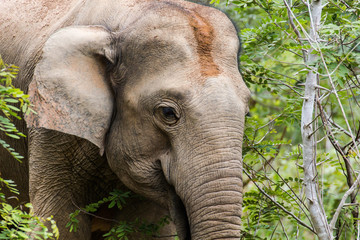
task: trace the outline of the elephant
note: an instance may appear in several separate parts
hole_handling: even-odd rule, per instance
[[[238,65],[239,39],[235,26],[225,14],[215,8],[181,0],[36,0],[32,1],[6,0],[0,4],[0,53],[5,62],[19,66],[20,71],[14,85],[27,93],[36,113],[24,116],[25,121],[16,121],[17,128],[28,136],[17,141],[0,136],[25,157],[23,163],[18,163],[4,150],[0,149],[0,171],[2,178],[14,180],[20,189],[20,201],[32,203],[34,213],[42,217],[54,216],[60,232],[60,239],[91,239],[93,216],[81,213],[78,231],[70,233],[65,226],[71,212],[103,197],[114,187],[131,190],[144,198],[128,203],[133,210],[127,213],[120,211],[118,217],[124,219],[137,214],[151,219],[161,213],[170,215],[172,222],[166,231],[178,234],[179,239],[207,240],[212,239],[240,239],[242,196],[242,139],[250,92],[243,80]]]

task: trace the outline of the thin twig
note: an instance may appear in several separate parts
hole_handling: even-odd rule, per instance
[[[71,200],[73,205],[81,212],[87,215],[89,215],[93,217],[107,221],[118,223],[120,222],[114,219],[112,219],[101,217],[95,214],[93,214],[89,212],[88,212],[81,208],[77,205],[76,204],[73,200],[72,198]]]
[[[273,231],[272,232],[271,237],[270,235],[270,240],[272,240],[275,232],[279,224],[279,222],[278,222],[275,227]]]
[[[315,134],[319,129],[323,127],[323,123],[322,125],[316,128],[313,132],[308,135],[308,139],[309,138]]]
[[[290,84],[282,83],[266,83],[269,85],[283,85],[287,87],[296,93],[297,95],[302,96],[302,94],[298,92],[298,91],[294,89],[295,88],[289,85]],[[274,79],[270,79],[268,80],[272,80]]]
[[[271,124],[277,119],[284,114],[282,113],[280,114],[264,125],[257,128],[255,131],[259,130],[266,127]]]
[[[287,240],[289,240],[289,237],[288,237],[283,224],[281,220],[282,219],[279,219],[282,229],[285,235]]]

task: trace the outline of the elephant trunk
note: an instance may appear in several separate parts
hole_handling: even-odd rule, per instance
[[[204,167],[203,170],[193,174],[192,179],[193,183],[184,199],[185,206],[189,213],[188,216],[192,239],[240,239],[242,196],[241,164],[239,157],[230,156],[224,168],[224,161],[207,167],[217,169],[212,171]]]
[[[241,157],[242,131],[238,128],[243,124],[239,124],[236,129],[232,128],[227,131],[223,129],[219,130],[218,134],[213,132],[208,134],[196,134],[208,139],[206,141],[202,140],[197,143],[189,144],[189,157],[182,161],[179,160],[181,167],[177,167],[175,179],[180,179],[175,186],[176,193],[180,198],[185,206],[189,223],[191,238],[192,240],[211,239],[240,239],[242,199],[242,162]]]

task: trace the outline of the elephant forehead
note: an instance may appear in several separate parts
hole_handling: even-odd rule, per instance
[[[214,45],[215,39],[221,37],[214,28],[212,21],[209,21],[209,16],[215,9],[207,8],[208,11],[203,11],[205,7],[194,5],[190,3],[168,2],[155,2],[145,13],[141,18],[136,20],[125,34],[125,42],[130,44],[126,46],[129,55],[133,56],[136,60],[131,62],[150,64],[152,68],[157,68],[157,63],[160,62],[163,68],[174,63],[184,62],[188,63],[191,62],[191,68],[199,72],[203,80],[209,77],[220,75],[221,69],[216,61],[216,56],[214,55],[217,50]],[[195,61],[197,66],[194,65]]]
[[[200,15],[200,13],[195,10],[185,8],[185,7],[172,3],[168,2],[169,7],[177,11],[186,16],[186,17],[193,32],[194,37],[196,41],[196,50],[199,60],[201,75],[205,77],[214,76],[218,75],[220,72],[218,65],[214,61],[212,54],[213,47],[214,33],[214,29],[210,22],[204,17]]]

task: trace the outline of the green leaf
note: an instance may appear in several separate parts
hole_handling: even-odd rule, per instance
[[[19,100],[11,98],[5,98],[4,101],[10,103],[18,103],[19,101]]]
[[[19,139],[21,138],[17,135],[13,134],[9,134],[7,133],[6,135],[15,139]]]
[[[18,231],[17,233],[21,238],[25,239],[29,239],[29,238],[25,233]]]

